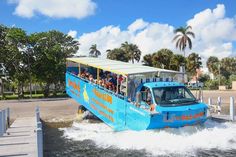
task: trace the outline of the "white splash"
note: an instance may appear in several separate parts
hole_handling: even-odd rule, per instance
[[[102,123],[88,123],[84,122],[80,123],[74,123],[71,128],[63,128],[64,134],[65,137],[74,140],[82,141],[85,140],[91,140],[95,142],[98,147],[107,148],[112,146],[121,149],[130,149],[141,150],[145,149],[149,153],[156,155],[180,154],[185,155],[191,153],[191,155],[196,155],[196,150],[202,149],[207,150],[214,148],[225,150],[232,149],[236,149],[236,124],[230,123],[219,123],[208,120],[203,126],[192,126],[176,129],[151,130],[141,131],[131,131],[115,132],[111,130],[111,128]]]

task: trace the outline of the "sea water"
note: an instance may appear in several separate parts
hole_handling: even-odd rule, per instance
[[[81,123],[74,122],[72,126],[68,128],[60,128],[59,130],[61,140],[65,148],[60,149],[53,155],[58,156],[109,156],[208,156],[229,156],[236,157],[236,124],[228,122],[224,123],[219,123],[208,119],[203,125],[195,126],[190,126],[179,128],[172,128],[156,130],[130,131],[115,132],[109,127],[103,123],[90,123],[87,121],[79,122]],[[62,146],[57,143],[61,148]]]

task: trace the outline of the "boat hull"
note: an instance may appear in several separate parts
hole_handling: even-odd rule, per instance
[[[116,131],[127,130],[125,129],[138,130],[142,130],[162,128],[169,127],[180,127],[188,125],[193,125],[199,123],[203,123],[206,119],[206,105],[202,104],[198,104],[182,107],[156,107],[157,113],[153,114],[149,111],[138,107],[119,96],[95,84],[92,84],[87,81],[69,73],[66,73],[66,91],[69,96],[76,100],[79,104],[83,106]]]

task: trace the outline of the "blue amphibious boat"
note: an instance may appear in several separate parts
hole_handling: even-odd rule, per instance
[[[105,123],[117,131],[129,129],[134,130],[141,130],[174,127],[174,128],[203,123],[207,120],[207,105],[203,103],[198,102],[189,89],[181,82],[183,78],[184,74],[180,72],[139,65],[104,59],[85,57],[80,58],[67,58],[66,85],[66,91],[68,95],[74,99],[81,105],[82,105]],[[105,77],[113,79],[113,91],[100,84],[105,74]],[[91,80],[83,76],[85,72],[95,79]],[[122,82],[118,79],[121,78]]]

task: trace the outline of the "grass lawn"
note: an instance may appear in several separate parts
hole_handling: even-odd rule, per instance
[[[54,95],[50,94],[49,98],[60,98],[67,97],[69,96],[65,93],[57,93],[57,96],[52,96]],[[18,96],[14,94],[12,95],[5,95],[5,99],[4,100],[12,100],[18,99]],[[32,94],[32,98],[35,99],[40,98],[44,98],[44,95],[42,94]],[[30,99],[30,94],[25,94],[23,99]],[[0,96],[0,100],[3,100],[2,98],[2,96]]]

